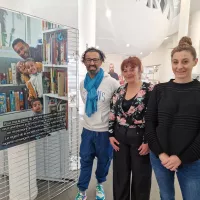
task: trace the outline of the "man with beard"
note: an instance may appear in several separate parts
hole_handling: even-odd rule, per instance
[[[18,38],[13,41],[12,46],[14,50],[19,56],[25,60],[29,58],[31,58],[35,60],[35,62],[41,62],[43,61],[42,56],[42,50],[41,46],[38,45],[37,48],[31,47],[24,41],[23,40]]]
[[[119,80],[119,76],[118,75],[114,70],[114,65],[112,62],[109,67],[109,73],[111,77],[117,80]]]
[[[82,99],[85,104],[85,111],[83,119],[83,124],[82,139],[80,147],[81,167],[80,175],[78,183],[79,192],[74,200],[86,200],[87,198],[86,193],[91,177],[93,162],[95,157],[97,158],[97,162],[96,177],[97,181],[96,192],[96,200],[105,200],[105,196],[103,188],[102,183],[106,181],[106,177],[108,173],[110,164],[111,162],[113,149],[112,148],[109,141],[108,124],[109,119],[110,103],[111,98],[115,90],[119,88],[119,83],[108,75],[108,73],[104,72],[101,66],[105,59],[105,56],[103,52],[95,48],[88,48],[84,53],[82,57],[82,61],[87,69],[87,73],[85,79],[80,84],[80,90]]]

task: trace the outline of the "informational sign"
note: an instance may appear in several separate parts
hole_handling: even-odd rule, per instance
[[[23,118],[15,120],[7,121],[3,122],[3,126],[0,130],[0,149],[4,149],[18,145],[49,136],[51,133],[64,129],[66,129],[66,115],[65,117],[66,112],[64,111],[60,111],[62,112],[57,112],[43,115],[39,115],[31,117]]]

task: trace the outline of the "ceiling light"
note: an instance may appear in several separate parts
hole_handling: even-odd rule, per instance
[[[109,18],[111,17],[111,11],[112,10],[108,9],[106,11],[106,17]]]
[[[130,47],[130,44],[126,44],[126,47]]]
[[[144,53],[140,52],[141,55]]]
[[[166,38],[163,39],[165,40],[169,38],[170,37],[166,37]]]
[[[97,49],[99,49],[99,46],[96,46]]]

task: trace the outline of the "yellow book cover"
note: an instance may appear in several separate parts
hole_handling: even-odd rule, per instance
[[[9,77],[9,83],[12,84],[13,83],[12,80],[12,69],[10,68],[8,69]]]

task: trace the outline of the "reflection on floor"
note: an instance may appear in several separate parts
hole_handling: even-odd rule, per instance
[[[76,186],[74,186],[68,190],[57,197],[56,196],[55,200],[74,200],[77,190]],[[104,187],[106,195],[106,200],[113,200],[112,193],[112,165],[108,176],[108,180],[104,185]],[[87,192],[88,200],[95,200],[95,193],[96,181],[95,177],[94,172],[93,173],[93,176],[91,181],[90,184],[89,188]],[[158,187],[155,178],[155,177],[153,174],[152,183],[151,196],[151,200],[160,200]],[[176,200],[182,200],[182,199],[179,187],[177,181],[177,179],[175,183],[176,193]],[[95,172],[96,166],[96,162],[94,165],[94,170]]]

